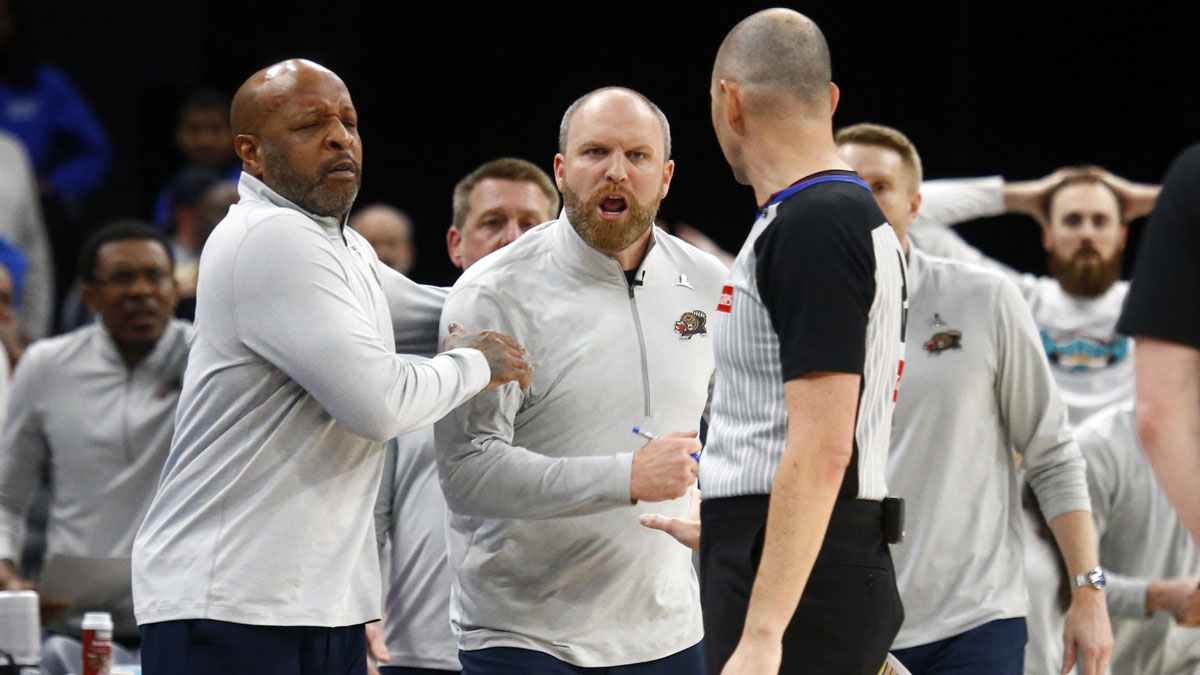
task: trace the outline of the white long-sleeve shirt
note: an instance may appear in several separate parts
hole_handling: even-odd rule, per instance
[[[906,499],[907,539],[891,548],[906,617],[893,648],[909,648],[951,637],[993,620],[1026,615],[1022,516],[1013,451],[1023,454],[1023,468],[1040,501],[1047,521],[1064,512],[1089,509],[1084,463],[1068,427],[1066,409],[1054,385],[1033,320],[1016,287],[1003,276],[974,265],[931,257],[913,248],[909,258],[909,307],[905,365],[893,421],[887,480],[892,494]]]
[[[439,292],[414,285],[380,263],[365,238],[331,218],[307,213],[245,173],[239,185],[240,200],[212,233],[201,258],[194,340],[179,405],[177,429],[159,489],[134,543],[133,590],[139,624],[195,617],[262,625],[346,626],[376,620],[380,615],[380,580],[372,516],[383,461],[382,444],[396,435],[433,422],[487,385],[490,377],[487,361],[478,350],[456,349],[427,360],[395,353],[413,334],[430,335],[436,324]]]
[[[1134,392],[1134,340],[1116,332],[1116,323],[1129,287],[1128,282],[1119,280],[1104,293],[1095,297],[1077,296],[1066,293],[1056,279],[1019,272],[986,256],[963,240],[950,226],[973,219],[1004,214],[1003,178],[994,177],[924,181],[921,186],[922,202],[920,212],[907,231],[913,244],[927,254],[979,264],[1004,272],[1016,283],[1033,313],[1052,372],[1068,408],[1071,426],[1076,426],[1089,416],[1113,404],[1132,399]]]
[[[19,560],[20,544],[17,540],[27,507],[47,465],[52,482],[47,534],[47,556],[62,555],[89,558],[129,558],[136,530],[153,496],[170,446],[175,414],[192,328],[187,322],[171,321],[152,351],[130,369],[102,323],[97,322],[63,335],[33,343],[17,366],[8,418],[0,445],[0,559]],[[127,584],[113,593],[126,599],[112,609],[118,636],[137,636]],[[78,631],[83,608],[77,608],[67,619]]]

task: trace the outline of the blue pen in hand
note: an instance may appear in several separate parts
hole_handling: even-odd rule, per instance
[[[655,440],[659,438],[658,436],[646,430],[637,427],[633,427],[632,432],[649,440]],[[700,453],[692,453],[691,456],[695,461],[700,462]]]

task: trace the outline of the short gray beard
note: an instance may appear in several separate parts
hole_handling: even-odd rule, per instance
[[[279,194],[307,211],[316,215],[341,218],[348,212],[357,196],[361,182],[361,164],[356,178],[356,184],[352,190],[342,195],[329,191],[324,184],[323,177],[330,167],[322,165],[318,169],[318,178],[314,181],[310,181],[300,174],[281,152],[269,142],[264,142],[263,146],[266,162],[276,183],[272,188]],[[330,164],[335,163],[342,159],[335,159]]]

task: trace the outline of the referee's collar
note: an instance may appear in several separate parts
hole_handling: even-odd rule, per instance
[[[840,170],[823,170],[809,175],[797,181],[790,186],[773,194],[761,208],[763,210],[786,199],[791,196],[813,185],[826,182],[843,182],[856,184],[870,191],[870,186],[852,171]]]

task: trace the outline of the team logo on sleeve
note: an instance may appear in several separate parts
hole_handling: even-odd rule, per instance
[[[924,349],[932,355],[937,355],[946,350],[951,349],[961,349],[961,344],[962,332],[955,330],[947,330],[933,335],[930,340],[924,343]]]
[[[689,340],[695,335],[706,335],[706,314],[702,311],[698,309],[683,313],[680,319],[674,325],[675,332],[679,333],[680,339]]]
[[[733,287],[729,285],[725,285],[722,289],[717,309],[722,312],[731,313],[733,297]]]

